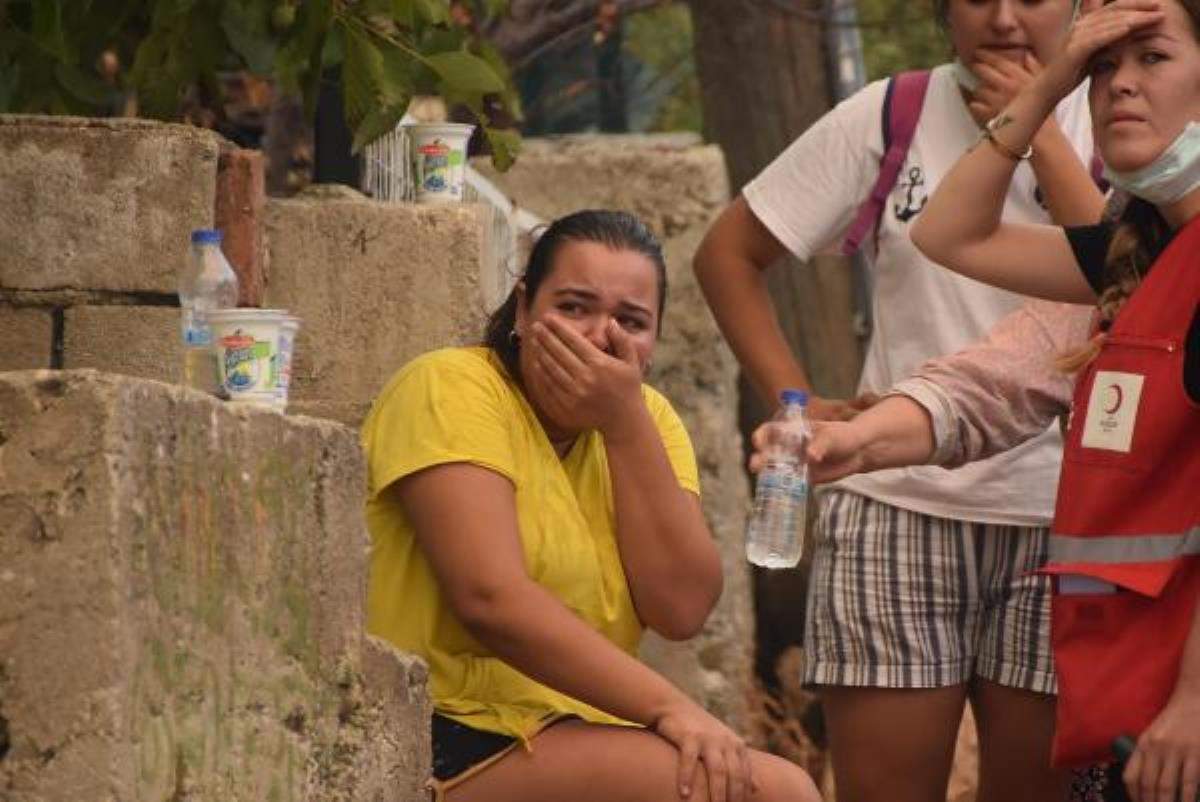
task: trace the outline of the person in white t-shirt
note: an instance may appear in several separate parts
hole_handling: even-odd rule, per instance
[[[1046,580],[1028,574],[1044,562],[1061,454],[1060,433],[1052,428],[1019,448],[953,472],[925,465],[848,478],[822,496],[805,624],[805,683],[817,686],[827,722],[838,796],[862,802],[943,801],[964,703],[971,701],[980,733],[980,799],[1063,800],[1070,778],[1048,767],[1056,687],[1049,646],[1049,591]],[[843,419],[931,357],[960,350],[1021,304],[1020,297],[961,278],[926,260],[910,242],[907,230],[946,171],[980,138],[981,126],[1060,48],[1075,10],[1071,0],[942,0],[935,2],[958,59],[933,70],[912,145],[866,255],[873,292],[873,332],[856,401],[813,398],[809,409],[814,419]],[[810,387],[805,372],[785,342],[770,304],[764,272],[788,250],[802,261],[840,240],[877,179],[884,142],[883,111],[887,81],[871,84],[824,116],[743,189],[710,229],[695,258],[696,273],[715,318],[757,391],[770,400],[786,387]],[[1089,225],[1100,219],[1104,200],[1088,172],[1093,149],[1085,90],[1065,99],[1034,141],[1032,157],[1018,168],[1005,200],[1005,220]]]

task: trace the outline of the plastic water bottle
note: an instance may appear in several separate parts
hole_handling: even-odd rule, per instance
[[[210,229],[193,230],[191,238],[191,257],[179,280],[179,291],[184,352],[183,379],[185,385],[206,392],[216,394],[219,389],[218,371],[211,327],[207,318],[207,311],[215,309],[236,307],[238,297],[238,280],[221,250],[221,232]]]
[[[747,559],[753,564],[770,568],[789,568],[798,565],[802,552],[808,492],[808,475],[803,449],[809,430],[805,417],[807,394],[799,390],[786,390],[781,393],[781,408],[775,417],[765,455],[766,463],[758,475],[753,510],[748,526],[746,538]]]

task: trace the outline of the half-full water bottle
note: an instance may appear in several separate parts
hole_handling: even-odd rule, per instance
[[[238,296],[238,280],[221,250],[221,232],[210,229],[200,229],[192,232],[190,260],[180,276],[179,291],[184,352],[183,379],[185,385],[210,393],[217,393],[219,388],[218,371],[212,331],[207,315],[209,310],[236,307]]]
[[[765,446],[765,463],[757,478],[754,504],[746,535],[746,558],[753,564],[770,568],[789,568],[798,564],[802,552],[808,492],[808,474],[803,450],[809,430],[805,415],[808,394],[799,390],[786,390],[781,393],[781,407],[768,431],[768,441]]]

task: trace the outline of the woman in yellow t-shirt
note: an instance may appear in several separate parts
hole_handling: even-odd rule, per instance
[[[787,761],[749,750],[736,734],[634,657],[644,625],[673,640],[698,632],[722,590],[721,564],[700,509],[696,463],[686,432],[667,400],[641,382],[657,338],[665,297],[665,269],[659,244],[637,219],[623,212],[583,211],[555,221],[536,243],[523,278],[489,323],[483,347],[439,350],[419,357],[399,371],[378,398],[362,430],[371,476],[367,512],[373,547],[368,609],[369,631],[429,661],[433,703],[434,796],[456,802],[595,802],[681,799],[717,802],[817,799],[812,782]]]

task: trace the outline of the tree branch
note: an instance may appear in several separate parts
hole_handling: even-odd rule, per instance
[[[594,22],[600,7],[604,2],[611,3],[618,14],[623,15],[666,4],[671,0],[515,0],[510,4],[509,13],[495,20],[489,27],[487,38],[499,51],[509,64],[516,65],[524,62],[535,52],[552,42]]]

